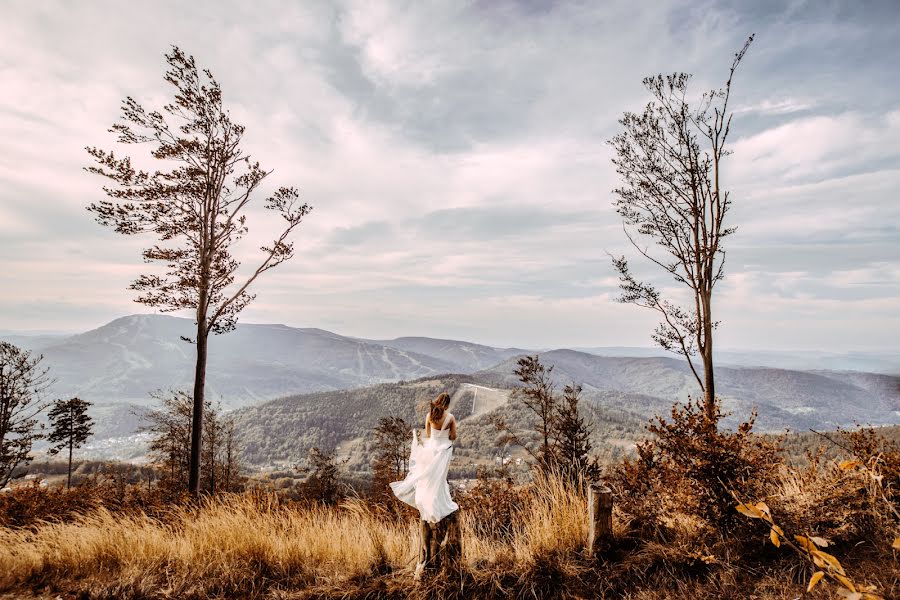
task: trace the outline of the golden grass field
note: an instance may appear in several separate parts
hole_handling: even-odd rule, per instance
[[[362,500],[350,500],[335,508],[321,507],[287,508],[254,493],[209,500],[198,508],[176,508],[163,520],[141,515],[121,515],[102,508],[64,523],[43,523],[34,528],[0,529],[0,589],[8,591],[43,585],[87,593],[90,597],[230,597],[238,594],[303,595],[314,592],[339,595],[361,585],[371,574],[389,572],[400,587],[411,581],[418,548],[418,524],[414,521],[397,522],[380,517]],[[528,565],[541,555],[577,553],[583,545],[588,526],[584,498],[558,482],[545,483],[526,508],[527,517],[508,544],[475,536],[464,512],[462,518],[464,568],[474,572],[486,565]]]
[[[696,503],[698,475],[672,479],[626,462],[611,471],[611,485],[618,481],[613,543],[595,558],[584,555],[588,528],[587,501],[581,487],[556,475],[539,475],[519,486],[502,479],[486,479],[460,498],[461,562],[417,583],[413,576],[418,556],[419,528],[416,518],[367,498],[351,497],[335,506],[286,500],[270,490],[208,496],[198,503],[166,500],[148,490],[87,486],[70,489],[29,486],[0,498],[0,598],[83,599],[244,598],[281,600],[323,598],[493,598],[540,599],[625,598],[634,600],[852,598],[857,600],[900,597],[900,520],[897,503],[899,451],[874,435],[854,433],[859,455],[868,460],[814,460],[803,468],[780,463],[767,466],[757,498],[743,497],[742,502],[765,501],[766,516],[783,528],[779,546],[761,514],[747,519],[730,503],[718,515],[735,520],[728,526]],[[872,594],[840,595],[840,581],[830,575],[810,594],[805,591],[815,570],[829,570],[797,548],[797,535],[820,539],[849,582]],[[720,462],[707,465],[719,473]]]

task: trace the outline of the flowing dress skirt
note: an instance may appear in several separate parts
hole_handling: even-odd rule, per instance
[[[419,510],[421,519],[431,523],[436,523],[460,508],[451,498],[447,476],[454,444],[444,435],[433,435],[447,432],[434,432],[431,438],[427,438],[423,446],[418,443],[417,431],[414,430],[410,453],[409,472],[402,481],[390,483],[393,493],[402,501]]]

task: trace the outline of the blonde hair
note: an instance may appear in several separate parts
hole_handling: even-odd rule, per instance
[[[450,400],[450,396],[446,392],[442,392],[432,401],[430,405],[429,418],[432,423],[435,423],[441,419],[449,406]]]

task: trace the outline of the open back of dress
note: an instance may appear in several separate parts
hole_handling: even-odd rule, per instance
[[[390,484],[395,495],[402,501],[418,509],[423,520],[435,523],[457,510],[459,506],[451,499],[447,475],[454,445],[449,438],[450,423],[455,418],[447,411],[440,430],[432,428],[430,437],[426,439],[424,445],[419,444],[417,430],[413,430],[413,438],[410,452],[409,471],[404,480]]]

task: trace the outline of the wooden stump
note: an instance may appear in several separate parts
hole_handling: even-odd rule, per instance
[[[594,482],[588,489],[588,506],[589,532],[587,548],[589,555],[594,556],[599,549],[609,546],[613,537],[612,520],[613,497],[610,488]]]
[[[461,539],[458,515],[459,511],[455,511],[437,523],[430,523],[421,519],[420,524],[421,535],[419,557],[419,563],[421,570],[430,571],[436,571],[444,567],[451,567],[456,564],[461,555]],[[420,575],[418,567],[416,576]]]

